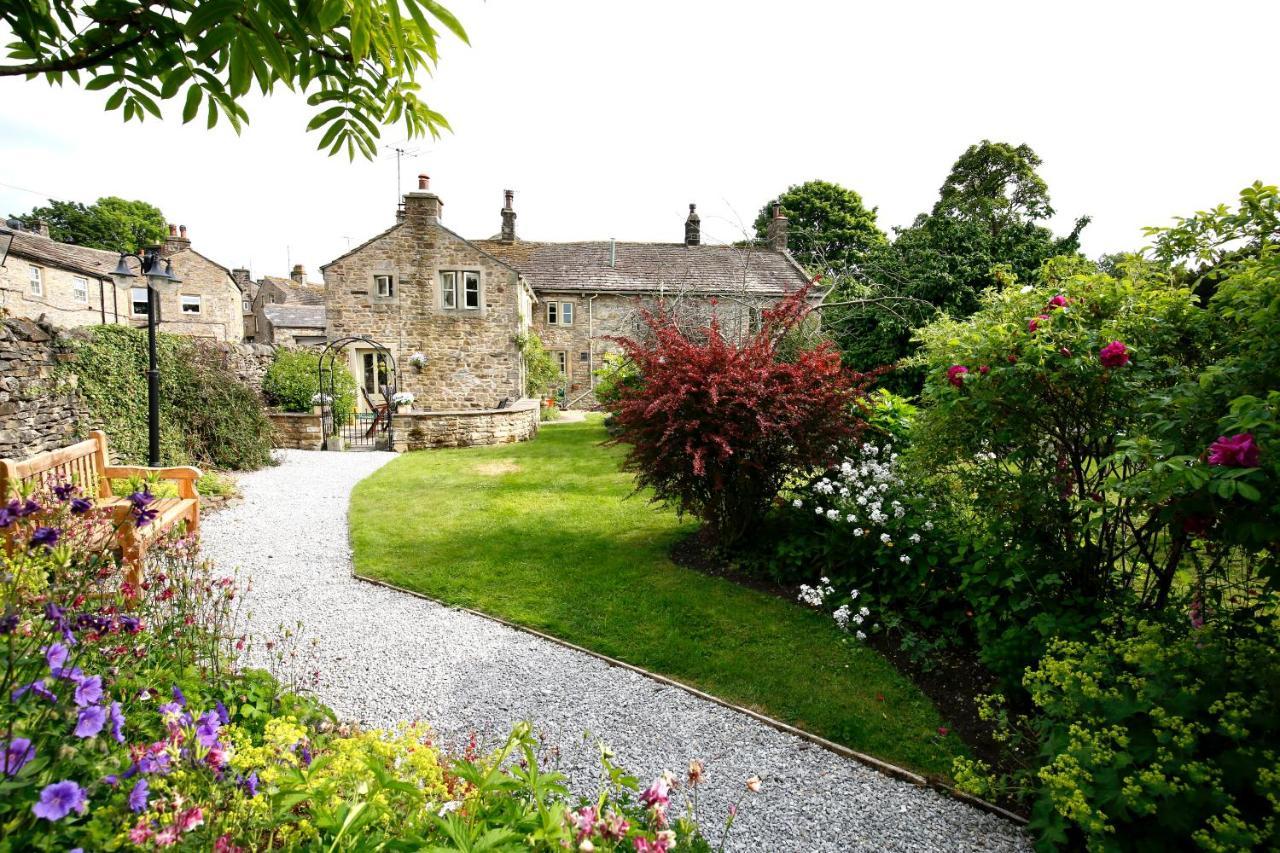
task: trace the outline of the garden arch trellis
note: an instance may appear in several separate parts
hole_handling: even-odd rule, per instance
[[[397,391],[398,374],[395,357],[387,347],[369,336],[347,336],[327,343],[320,354],[317,366],[325,450],[341,447],[363,447],[393,449],[394,435],[391,418],[393,408],[392,399]],[[386,381],[378,383],[378,390],[384,398],[385,409],[368,413],[337,412],[333,409],[336,398],[336,370],[348,368],[340,360],[351,345],[371,349],[375,355],[375,375],[380,379],[378,361],[386,365]],[[357,395],[364,386],[360,377],[356,377]],[[336,442],[334,438],[342,438],[341,446]]]

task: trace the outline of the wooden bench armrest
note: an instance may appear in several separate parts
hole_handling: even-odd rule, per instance
[[[198,468],[188,466],[160,467],[135,466],[105,466],[101,475],[108,480],[155,476],[160,479],[178,482],[179,496],[185,498],[196,498],[195,483],[203,474]]]

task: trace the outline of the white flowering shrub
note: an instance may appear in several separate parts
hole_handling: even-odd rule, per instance
[[[870,633],[906,622],[926,630],[943,628],[949,623],[966,618],[962,608],[955,608],[954,572],[949,564],[946,538],[935,523],[937,504],[904,466],[892,443],[865,442],[852,457],[789,494],[782,512],[783,529],[768,568],[776,580],[786,583],[800,582],[797,600],[809,606],[830,612],[837,626],[862,640]]]

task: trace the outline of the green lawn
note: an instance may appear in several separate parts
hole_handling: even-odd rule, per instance
[[[503,446],[408,453],[357,485],[350,509],[356,571],[446,602],[484,611],[662,674],[859,750],[922,772],[947,774],[951,757],[964,749],[955,737],[936,734],[942,722],[929,700],[878,654],[839,633],[829,619],[790,602],[675,566],[667,557],[670,546],[694,527],[632,493],[631,478],[618,470],[622,450],[598,446],[606,437],[599,420],[545,427],[533,442]]]

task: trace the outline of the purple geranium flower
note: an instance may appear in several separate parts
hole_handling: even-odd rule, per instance
[[[83,709],[79,712],[77,724],[74,730],[74,734],[81,738],[93,737],[100,733],[106,722],[107,716],[106,710],[100,706],[95,705]]]
[[[70,505],[70,509],[73,514],[82,515],[88,512],[93,507],[92,502],[84,498],[77,497],[71,500]]]
[[[120,629],[132,634],[138,633],[141,629],[141,623],[138,618],[130,616],[120,616],[118,622]]]
[[[230,719],[228,711],[223,702],[220,699],[215,701],[215,707],[219,722],[223,725],[226,725],[230,723]]]
[[[59,643],[53,643],[46,649],[45,654],[46,660],[51,671],[59,671],[64,664],[68,655],[68,651],[66,647]]]
[[[64,483],[53,487],[53,491],[59,500],[66,501],[76,493],[77,487],[71,483]]]
[[[28,516],[37,514],[41,512],[43,508],[39,503],[32,499],[28,499],[22,503],[17,514],[21,516]]]
[[[174,684],[172,688],[172,694],[174,702],[183,707],[185,707],[187,703],[186,697],[178,685]]]
[[[12,613],[0,618],[0,635],[5,635],[9,634],[16,628],[19,621],[19,617],[16,613]]]
[[[146,810],[149,796],[149,784],[146,779],[139,779],[131,791],[128,798],[128,803],[130,808],[133,812],[138,813]]]
[[[123,743],[125,739],[123,732],[123,728],[126,723],[120,702],[116,701],[111,703],[108,711],[108,715],[111,723],[111,729],[112,735],[118,742]]]
[[[211,748],[217,744],[220,725],[217,714],[213,712],[206,712],[197,719],[196,731],[199,742],[207,748]]]
[[[98,703],[102,696],[101,676],[94,675],[81,679],[74,690],[74,701],[79,708]]]
[[[34,547],[43,546],[48,549],[55,547],[60,536],[61,532],[56,528],[44,526],[37,527],[30,540],[30,546]]]
[[[5,775],[14,776],[35,756],[35,750],[28,738],[15,738],[10,741],[3,742],[3,751],[0,756],[3,762],[2,770]]]
[[[259,781],[256,771],[252,771],[248,776],[242,777],[240,781],[241,786],[250,798],[257,796],[258,788]]]
[[[18,517],[7,507],[0,507],[0,529],[10,526]]]
[[[11,700],[16,702],[24,695],[28,692],[32,692],[36,695],[52,703],[57,701],[57,696],[46,688],[45,680],[41,679],[24,686],[16,689],[11,693]]]
[[[79,784],[69,779],[46,786],[41,792],[40,800],[32,806],[32,812],[38,817],[53,821],[60,820],[73,810],[78,814],[83,814],[87,808],[87,793]]]

